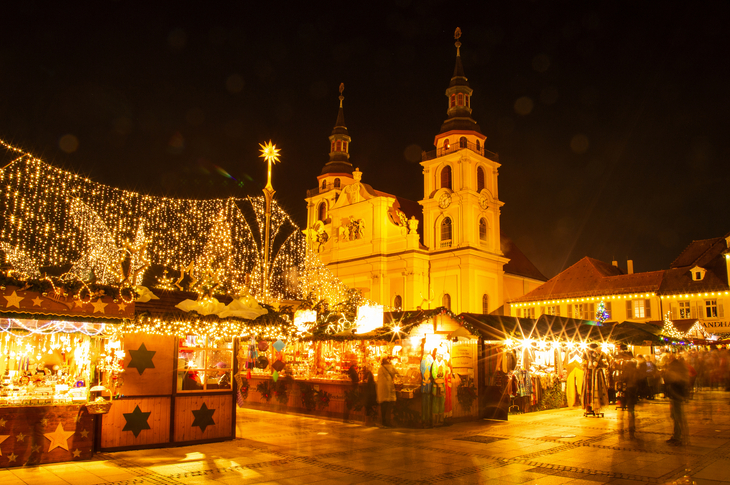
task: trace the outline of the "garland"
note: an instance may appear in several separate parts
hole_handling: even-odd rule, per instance
[[[271,380],[267,380],[261,382],[257,384],[256,390],[260,395],[262,401],[269,403],[273,395],[274,391],[275,383]]]
[[[537,409],[539,410],[556,409],[567,406],[567,398],[565,392],[562,391],[560,380],[556,378],[551,386],[545,390],[541,398],[537,404]]]
[[[477,395],[476,390],[473,384],[473,378],[469,377],[465,377],[457,388],[457,399],[459,403],[463,410],[468,411],[471,409],[473,402],[477,399]]]

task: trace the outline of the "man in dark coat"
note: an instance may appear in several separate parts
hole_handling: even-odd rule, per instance
[[[669,363],[665,371],[664,379],[665,383],[665,391],[670,400],[670,411],[671,417],[674,423],[674,431],[672,437],[666,442],[674,446],[685,445],[689,443],[688,426],[687,419],[684,410],[684,403],[688,396],[689,372],[682,358],[672,355]]]

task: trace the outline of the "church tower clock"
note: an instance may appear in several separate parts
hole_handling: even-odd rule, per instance
[[[457,28],[455,33],[456,63],[453,75],[446,91],[447,103],[447,117],[434,141],[435,150],[423,153],[422,160],[424,183],[424,197],[419,203],[423,206],[424,242],[432,255],[432,288],[436,288],[435,297],[445,304],[449,303],[453,311],[476,311],[481,309],[481,301],[484,297],[502,301],[503,265],[509,261],[502,253],[500,242],[500,213],[503,203],[499,200],[498,185],[499,158],[484,148],[486,137],[472,116],[471,99],[473,91],[465,75],[460,52],[461,31]]]

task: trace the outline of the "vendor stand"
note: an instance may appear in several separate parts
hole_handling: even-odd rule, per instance
[[[275,411],[293,410],[363,421],[367,419],[367,376],[370,371],[376,380],[381,358],[391,356],[398,375],[395,380],[397,399],[394,411],[396,422],[402,426],[419,426],[431,420],[431,416],[423,416],[421,402],[424,397],[422,390],[422,362],[429,356],[440,354],[448,371],[444,389],[445,416],[452,419],[473,419],[476,415],[476,389],[472,384],[477,377],[476,358],[477,338],[460,319],[444,308],[427,311],[385,313],[377,327],[359,333],[357,329],[327,325],[293,342],[254,340],[240,343],[238,357],[239,377],[246,385],[244,406]]]
[[[569,406],[581,406],[587,415],[601,414],[600,408],[612,400],[609,391],[612,385],[608,366],[620,344],[635,345],[660,341],[660,337],[647,329],[628,324],[601,323],[542,314],[537,320],[495,315],[462,314],[463,319],[472,324],[483,336],[480,345],[480,367],[483,371],[479,386],[482,396],[481,406],[483,418],[507,419],[509,413],[534,411]]]
[[[36,283],[0,286],[0,376],[0,441],[2,452],[1,467],[31,465],[92,458],[97,431],[94,416],[110,408],[109,392],[103,398],[99,378],[103,369],[110,375],[122,352],[115,331],[122,319],[132,317],[133,306],[111,297],[87,291],[71,296],[62,288],[41,291]],[[6,282],[12,279],[2,275]]]

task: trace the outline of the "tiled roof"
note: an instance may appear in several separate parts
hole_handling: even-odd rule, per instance
[[[589,257],[585,257],[573,265],[534,290],[521,297],[514,300],[516,302],[535,301],[615,294],[638,293],[653,292],[658,291],[665,271],[659,271],[629,274],[624,274],[619,268]]]
[[[727,249],[727,245],[724,237],[693,241],[670,266],[661,285],[660,294],[694,293],[720,291],[725,291],[729,290],[727,267],[723,254]],[[696,265],[706,270],[703,279],[698,281],[693,280],[691,271]]]
[[[724,238],[716,238],[692,241],[670,265],[670,268],[677,268],[698,265],[702,266],[712,259],[718,254],[727,248]]]
[[[502,252],[510,260],[504,267],[504,271],[509,274],[527,277],[541,281],[546,281],[547,279],[521,251],[510,238],[502,234],[500,240]]]

